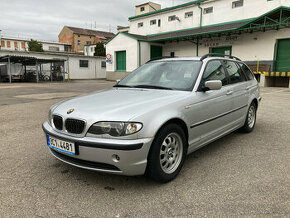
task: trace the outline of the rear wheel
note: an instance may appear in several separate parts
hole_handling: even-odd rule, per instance
[[[181,127],[175,124],[169,124],[162,128],[157,134],[155,139],[152,144],[148,158],[148,162],[147,166],[146,173],[149,177],[156,181],[165,183],[171,181],[177,176],[181,169],[184,162],[187,151],[187,143],[185,135]]]
[[[253,102],[252,102],[248,110],[247,116],[243,127],[240,129],[244,132],[248,133],[252,132],[255,126],[256,120],[256,115],[257,107],[255,103]]]

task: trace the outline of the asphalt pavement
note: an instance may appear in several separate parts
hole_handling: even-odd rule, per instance
[[[119,176],[94,172],[74,167],[61,162],[53,157],[45,146],[45,139],[41,125],[47,118],[48,110],[51,105],[67,98],[111,87],[115,83],[98,80],[93,81],[76,81],[68,83],[43,83],[39,84],[27,83],[0,84],[0,217],[290,217],[290,89],[278,88],[261,88],[261,94],[263,98],[258,112],[257,123],[254,131],[249,134],[235,132],[189,155],[179,176],[173,181],[167,184],[159,184],[142,176],[134,177]]]

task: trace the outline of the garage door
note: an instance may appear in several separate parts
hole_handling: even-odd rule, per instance
[[[219,54],[230,55],[232,54],[232,47],[230,46],[227,46],[223,47],[212,47],[210,50],[211,53],[215,53]]]
[[[120,51],[116,52],[116,70],[119,71],[126,71],[126,51]]]
[[[280,39],[282,40],[278,40],[276,56],[276,67],[275,67],[277,72],[290,72],[290,39]]]

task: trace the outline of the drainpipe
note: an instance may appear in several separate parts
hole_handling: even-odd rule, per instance
[[[199,54],[199,39],[197,37],[196,48],[196,55],[198,58]]]
[[[200,4],[199,2],[198,7],[200,10],[200,27],[202,27],[202,10],[203,10],[200,5]]]
[[[141,65],[141,43],[138,39],[138,43],[139,49],[138,48],[139,51],[139,68]]]
[[[200,3],[197,4],[197,5],[200,10],[200,29],[202,26],[202,19],[203,9],[200,5]],[[197,37],[196,50],[196,55],[198,58],[199,54],[199,40]]]

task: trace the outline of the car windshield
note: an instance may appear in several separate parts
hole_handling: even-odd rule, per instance
[[[150,62],[140,67],[131,73],[118,83],[115,87],[123,87],[144,88],[159,89],[180,90],[191,91],[198,75],[202,62],[200,61],[189,61],[160,61]]]

